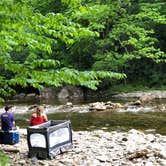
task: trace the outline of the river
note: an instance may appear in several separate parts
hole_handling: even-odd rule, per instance
[[[60,120],[64,119],[69,120],[71,121],[72,129],[76,131],[80,130],[84,131],[85,130],[93,130],[100,129],[108,131],[118,130],[119,131],[126,131],[133,128],[135,129],[142,130],[155,129],[156,132],[162,134],[166,135],[166,111],[162,112],[161,111],[157,112],[146,111],[136,112],[112,112],[104,111],[102,112],[88,112],[84,113],[72,112],[60,112],[48,113],[47,115],[49,120]],[[30,101],[21,101],[17,102],[11,101],[4,104],[8,104],[17,106],[26,106],[28,107],[34,104],[47,104],[52,106],[53,108],[61,104],[65,104],[65,101],[51,100],[46,101],[38,100],[32,100]],[[103,98],[97,99],[93,98],[93,99],[82,101],[71,101],[75,104],[79,105],[86,104],[98,101],[110,101],[124,103],[129,101],[129,100],[108,98]],[[27,113],[17,114],[17,112],[15,112],[16,120],[17,125],[22,128],[26,128],[28,125],[25,121],[26,118],[29,119],[31,115],[31,113]],[[157,105],[166,104],[166,100],[162,100],[158,101],[159,100],[155,101],[150,105]],[[131,98],[130,101],[135,100]]]

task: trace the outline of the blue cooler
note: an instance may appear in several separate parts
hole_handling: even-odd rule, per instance
[[[18,130],[14,130],[6,131],[0,130],[0,144],[8,144],[13,145],[19,143],[19,131]]]

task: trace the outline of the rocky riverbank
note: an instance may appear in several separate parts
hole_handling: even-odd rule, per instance
[[[93,111],[107,111],[128,112],[137,112],[141,111],[145,112],[149,111],[152,112],[156,112],[160,111],[161,112],[165,112],[166,110],[166,91],[159,91],[155,90],[155,91],[142,92],[124,93],[119,94],[112,96],[112,99],[121,99],[125,101],[125,103],[118,103],[110,101],[104,102],[97,102],[86,104],[82,104],[76,105],[71,102],[66,102],[65,104],[61,105],[51,105],[42,103],[45,107],[45,111],[46,113],[65,112],[77,112],[81,113]],[[30,113],[34,112],[34,109],[35,105],[33,105],[13,104],[14,106],[14,113],[18,114],[23,113]],[[5,111],[2,105],[0,109],[0,114]],[[12,104],[12,100],[11,103]]]
[[[49,105],[43,104],[45,108],[45,113],[47,114],[61,112],[76,112],[81,113],[102,111],[117,112],[165,112],[166,110],[166,101],[162,102],[158,102],[145,103],[141,103],[140,100],[135,100],[135,101],[123,103],[116,103],[111,101],[103,102],[97,102],[81,105],[75,105],[70,102],[69,102],[64,105]],[[13,108],[14,114],[32,114],[34,111],[35,113],[35,106],[33,105],[15,105]],[[0,114],[4,112],[4,107],[0,108]]]
[[[166,99],[166,91],[153,90],[151,91],[147,91],[145,92],[139,91],[128,93],[120,93],[116,95],[113,96],[115,97],[130,98],[141,98],[143,96],[152,96],[154,100],[155,99]]]
[[[9,145],[0,145],[0,147],[4,152],[8,154],[11,160],[10,166],[28,166],[32,165],[39,166],[56,166],[54,165],[63,166],[119,166],[123,165],[130,166],[166,166],[166,137],[159,134],[155,134],[153,130],[149,130],[144,133],[140,131],[132,129],[127,132],[119,132],[115,131],[111,132],[107,132],[100,130],[90,132],[86,131],[73,132],[73,148],[67,152],[59,155],[52,159],[39,160],[28,158],[28,148],[26,138],[26,132],[23,128],[20,132],[20,140],[19,144],[13,146]]]

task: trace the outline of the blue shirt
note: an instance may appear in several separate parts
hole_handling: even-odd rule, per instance
[[[14,119],[14,115],[12,113],[6,112],[2,114],[1,115],[1,126],[2,130],[6,131],[11,130],[12,130],[13,126],[14,127],[13,123]]]

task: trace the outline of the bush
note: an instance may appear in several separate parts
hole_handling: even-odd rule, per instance
[[[10,162],[9,157],[0,150],[0,166],[6,166],[8,162],[9,164]]]

